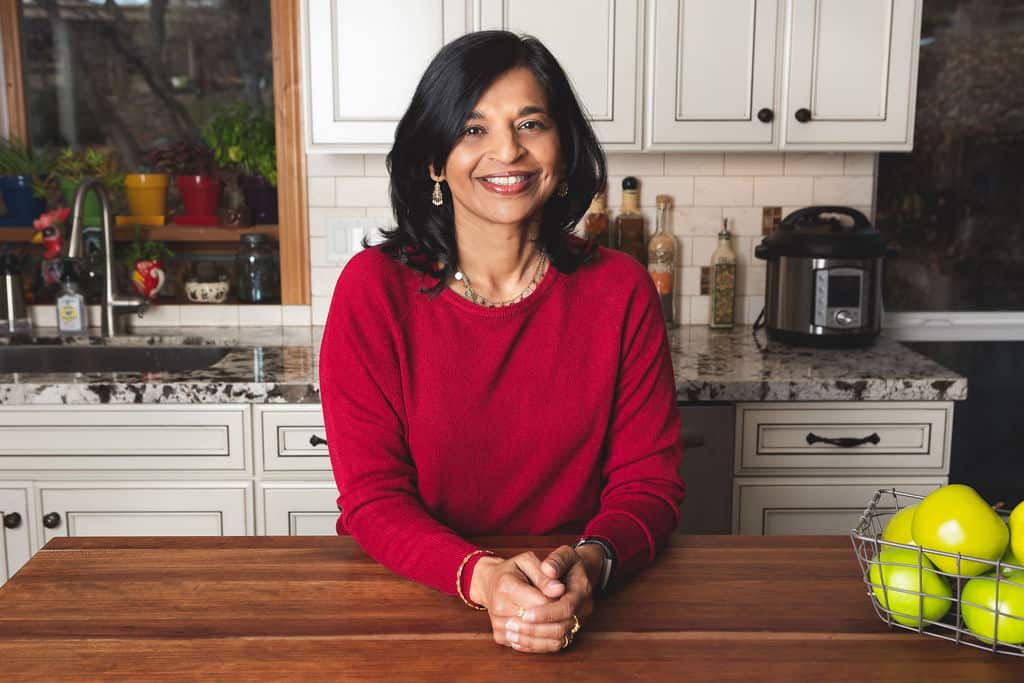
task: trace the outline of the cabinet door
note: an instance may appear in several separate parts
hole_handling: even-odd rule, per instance
[[[256,452],[262,472],[316,471],[331,472],[331,465],[326,443],[326,437],[322,411],[320,405],[282,406],[268,406],[254,406]]]
[[[306,0],[303,38],[309,127],[308,146],[310,152],[348,151],[359,152],[387,151],[393,141],[395,128],[411,99],[418,81],[432,57],[446,43],[469,31],[468,3],[448,0],[380,0],[373,2],[356,2],[352,0]]]
[[[254,532],[250,482],[106,482],[77,481],[37,483],[43,542],[57,536],[229,536],[250,535]]]
[[[23,565],[27,562],[31,555],[29,527],[29,514],[27,490],[19,488],[0,488],[0,517],[3,521],[3,525],[0,529],[0,585],[6,582]]]
[[[336,535],[336,525],[339,514],[337,504],[338,490],[333,482],[276,482],[260,484],[260,499],[263,510],[264,534],[296,536],[303,535]]]
[[[599,139],[607,149],[640,149],[639,121],[642,100],[640,71],[642,63],[641,4],[639,0],[480,0],[477,29],[503,29],[535,36],[549,49],[566,71]]]
[[[648,11],[647,117],[647,147],[654,149],[690,149],[771,148],[776,145],[775,129],[777,36],[780,17],[778,0],[650,0]]]
[[[911,150],[918,54],[922,5],[920,0],[791,0],[784,148],[813,149],[817,146],[830,149]]]
[[[924,478],[905,480],[837,479],[759,478],[734,478],[733,504],[734,508],[733,528],[735,533],[761,535],[848,534],[855,527],[876,490],[893,487],[909,493],[925,495],[949,482],[947,478]]]

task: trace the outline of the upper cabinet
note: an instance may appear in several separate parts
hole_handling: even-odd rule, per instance
[[[790,0],[785,121],[785,148],[801,148],[911,150],[916,93],[917,64],[922,5],[920,0]]]
[[[557,0],[382,0],[368,4],[351,0],[304,0],[304,49],[307,102],[307,143],[309,152],[381,152],[390,149],[394,131],[428,62],[442,45],[471,30],[505,29],[538,37],[563,65],[606,150],[831,150],[895,151],[911,149],[922,0]]]
[[[567,73],[598,137],[607,149],[639,149],[642,96],[642,2],[633,0],[478,0],[477,29],[502,29],[536,37],[551,51]]]

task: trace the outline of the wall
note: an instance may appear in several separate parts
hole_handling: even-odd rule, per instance
[[[609,205],[615,214],[621,202],[621,180],[626,175],[636,175],[641,181],[641,207],[653,230],[656,194],[667,194],[675,198],[671,228],[681,249],[677,274],[677,320],[682,323],[706,324],[709,298],[700,295],[700,266],[708,263],[724,218],[731,218],[739,264],[738,322],[753,323],[763,304],[765,270],[762,262],[753,258],[753,249],[762,236],[762,207],[780,206],[784,215],[797,208],[814,204],[837,204],[855,207],[871,216],[877,160],[877,154],[812,153],[808,154],[637,153],[609,155]],[[388,179],[383,155],[308,155],[312,311],[312,324],[323,325],[337,276],[353,250],[352,218],[363,218],[369,226],[386,226],[392,223],[388,199]]]

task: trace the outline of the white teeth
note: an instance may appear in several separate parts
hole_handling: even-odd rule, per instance
[[[485,180],[490,183],[498,185],[511,185],[523,182],[527,179],[528,176],[523,175],[521,176],[504,176],[486,177]]]

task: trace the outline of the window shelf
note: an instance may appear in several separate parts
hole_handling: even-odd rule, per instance
[[[237,243],[243,234],[264,234],[272,241],[277,241],[279,232],[278,225],[258,225],[242,228],[223,226],[181,226],[172,224],[163,226],[139,226],[142,239],[172,242]],[[0,243],[9,242],[26,242],[31,240],[35,232],[32,228],[10,227],[12,228],[0,228]],[[135,234],[135,226],[114,226],[114,239],[118,242],[133,241]]]

